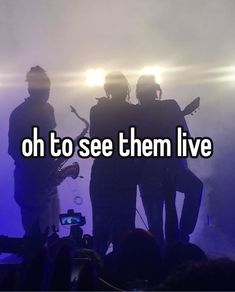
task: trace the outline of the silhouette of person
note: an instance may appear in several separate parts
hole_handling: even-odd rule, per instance
[[[128,137],[128,129],[133,121],[132,117],[135,109],[134,105],[128,103],[130,89],[126,78],[121,72],[112,72],[107,75],[105,79],[104,89],[107,96],[99,99],[97,104],[91,108],[90,115],[90,136],[101,139],[106,138],[112,138],[114,145],[114,152],[112,156],[108,158],[102,157],[95,159],[91,170],[90,189],[90,194],[92,206],[93,220],[93,225],[94,247],[97,252],[104,257],[110,242],[112,242],[114,251],[116,250],[123,235],[135,227],[136,186],[137,187],[134,159],[119,157],[117,150],[117,139],[119,131],[124,131]]]
[[[170,158],[149,158],[140,160],[140,173],[139,188],[150,231],[155,235],[160,245],[163,245],[164,238],[163,231],[163,206],[165,200],[166,206],[166,222],[169,226],[166,226],[166,236],[173,237],[168,240],[180,240],[185,242],[189,241],[189,236],[194,230],[197,220],[200,207],[201,198],[203,187],[202,183],[188,167],[186,158],[176,158],[175,152],[176,146],[176,126],[182,126],[184,130],[189,131],[185,119],[179,106],[175,100],[160,100],[161,96],[161,90],[159,85],[157,84],[153,75],[144,75],[139,78],[136,87],[136,95],[139,102],[138,109],[138,134],[142,137],[166,137],[171,139],[172,143],[173,156]],[[175,205],[175,191],[183,192],[185,196],[178,231],[173,229],[178,228],[177,217]],[[160,91],[160,96],[157,95]]]
[[[54,159],[46,153],[45,157],[34,157],[25,158],[21,153],[21,142],[24,138],[32,136],[32,126],[39,126],[39,134],[48,146],[48,132],[56,128],[56,124],[53,107],[48,102],[50,90],[50,80],[44,69],[39,66],[36,66],[31,68],[27,74],[26,79],[28,86],[29,97],[17,107],[13,111],[10,116],[9,123],[9,143],[8,152],[15,162],[14,180],[15,184],[14,197],[21,210],[22,222],[25,232],[29,233],[33,225],[38,223],[42,231],[53,225],[58,226],[59,210],[59,202],[56,188],[49,185],[48,178],[53,165]]]

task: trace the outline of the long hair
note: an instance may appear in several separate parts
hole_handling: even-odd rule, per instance
[[[108,98],[111,96],[113,91],[116,90],[123,88],[126,90],[127,94],[127,99],[129,102],[130,98],[130,86],[128,81],[124,74],[118,71],[114,72],[112,72],[106,75],[105,79],[104,88]]]
[[[139,77],[139,78],[136,85],[136,96],[138,100],[139,100],[145,96],[148,92],[153,91],[157,92],[158,90],[160,93],[158,98],[158,95],[156,99],[161,99],[162,91],[160,85],[156,82],[155,77],[154,75],[143,75]]]

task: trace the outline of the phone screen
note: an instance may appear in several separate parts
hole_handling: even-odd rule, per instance
[[[60,217],[60,221],[62,225],[70,225],[77,224],[75,225],[83,226],[85,223],[85,216],[84,218],[81,214],[77,213],[78,214],[74,213],[76,214],[70,214],[72,215],[66,214],[61,214]]]

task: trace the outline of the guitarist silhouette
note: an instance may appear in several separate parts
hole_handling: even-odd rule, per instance
[[[175,100],[160,100],[157,94],[161,90],[159,85],[156,82],[154,76],[150,75],[144,75],[139,78],[136,88],[136,95],[139,102],[139,106],[137,106],[137,120],[138,132],[141,138],[156,137],[165,137],[170,138],[172,142],[173,154],[171,158],[155,158],[139,159],[139,188],[148,223],[149,229],[155,236],[158,241],[159,245],[163,247],[164,242],[163,221],[163,208],[164,202],[166,207],[166,222],[165,239],[170,245],[178,240],[189,242],[189,236],[194,230],[197,220],[203,187],[202,182],[189,170],[186,158],[177,158],[175,154],[176,144],[176,126],[182,126],[185,131],[189,131],[184,116],[191,113],[199,107],[200,98],[197,98],[182,111]],[[176,191],[184,193],[185,197],[180,221],[178,227],[178,222],[175,205],[175,197]]]

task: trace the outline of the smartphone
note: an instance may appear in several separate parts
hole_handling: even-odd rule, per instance
[[[59,216],[61,225],[75,225],[84,226],[86,223],[85,217],[80,213],[74,213],[75,212],[71,213],[61,214]]]

